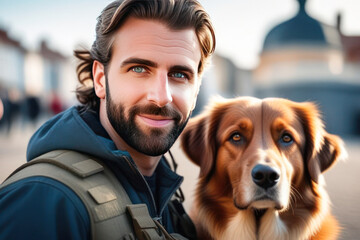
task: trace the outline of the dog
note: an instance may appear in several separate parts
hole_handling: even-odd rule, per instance
[[[204,112],[190,120],[181,137],[181,146],[188,158],[201,168],[193,205],[190,215],[196,227],[199,239],[236,240],[306,240],[311,239],[322,240],[336,239],[341,229],[337,221],[330,211],[330,201],[324,186],[323,172],[327,170],[339,160],[346,158],[347,154],[342,139],[326,132],[317,106],[311,102],[300,103],[280,98],[259,99],[251,97],[240,97],[231,99],[214,99]]]

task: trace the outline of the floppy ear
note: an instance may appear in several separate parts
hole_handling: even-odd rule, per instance
[[[209,110],[203,113],[203,114],[191,119],[180,137],[181,141],[181,146],[184,151],[191,161],[200,167],[200,177],[207,177],[214,167],[216,159],[218,145],[216,140],[216,136],[219,122],[223,114],[216,109],[223,109],[216,107],[220,104],[213,102],[212,107],[208,107]]]
[[[347,157],[347,153],[344,147],[344,144],[340,137],[330,134],[326,132],[318,110],[314,103],[307,102],[305,103],[299,103],[297,110],[298,116],[302,123],[304,129],[305,137],[305,141],[304,158],[311,180],[318,184],[319,178],[322,172],[326,171],[330,167],[337,161],[345,159]]]
[[[214,152],[212,140],[209,134],[208,128],[209,120],[207,115],[203,114],[190,120],[187,126],[183,132],[181,136],[181,146],[184,151],[190,160],[200,167],[200,177],[206,176],[210,172],[212,165],[214,161]]]

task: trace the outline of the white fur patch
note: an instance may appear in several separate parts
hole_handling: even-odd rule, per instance
[[[255,219],[253,214],[251,210],[247,210],[245,211],[241,211],[236,214],[230,221],[227,225],[224,232],[215,238],[219,240],[242,239],[251,240],[255,240],[256,238],[255,231],[256,233]]]

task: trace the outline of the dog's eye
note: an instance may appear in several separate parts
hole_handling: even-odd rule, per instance
[[[293,142],[293,139],[291,135],[287,133],[286,133],[282,135],[280,139],[281,142],[287,144],[289,144]]]
[[[240,141],[241,139],[241,135],[236,133],[237,134],[233,134],[232,136],[232,140],[235,141]]]
[[[241,142],[243,139],[242,135],[238,133],[233,133],[230,138],[229,140],[232,142],[237,143]]]

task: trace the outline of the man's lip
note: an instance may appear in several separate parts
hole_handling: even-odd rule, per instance
[[[138,115],[140,119],[148,125],[152,126],[153,127],[164,127],[168,125],[174,121],[174,119],[170,117],[166,116],[157,115],[139,114],[141,115]]]

